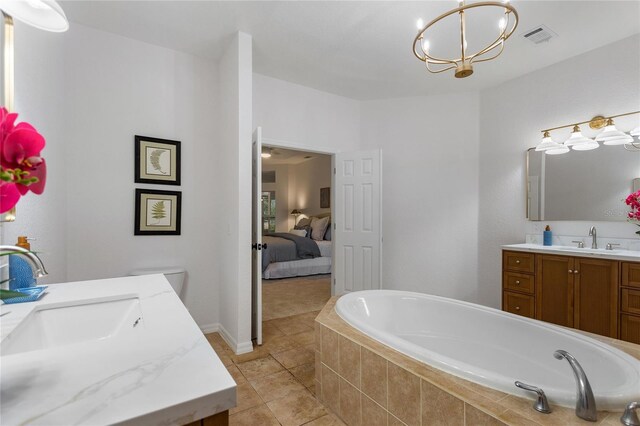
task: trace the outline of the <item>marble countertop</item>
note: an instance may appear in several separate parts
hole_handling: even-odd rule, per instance
[[[624,250],[613,250],[581,248],[566,246],[544,246],[539,244],[525,243],[520,244],[513,244],[500,246],[505,250],[529,252],[552,254],[585,257],[599,258],[604,259],[634,261],[640,261],[640,251]]]
[[[0,354],[0,418],[3,425],[133,424],[144,425],[184,424],[230,409],[236,405],[236,384],[163,275],[140,276],[50,285],[41,299],[36,302],[0,306],[0,333],[3,340],[37,307],[100,298],[129,296],[137,298],[142,315],[141,328],[113,336],[13,354]]]

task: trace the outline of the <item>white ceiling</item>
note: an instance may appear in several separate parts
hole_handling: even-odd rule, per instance
[[[299,164],[315,158],[326,156],[324,154],[320,154],[302,151],[293,150],[282,148],[271,148],[264,145],[263,149],[271,149],[271,157],[265,158],[262,159],[262,163],[267,166],[288,164],[293,165]]]
[[[455,79],[451,72],[436,75],[428,74],[421,63],[412,55],[412,43],[417,31],[416,20],[421,17],[425,22],[457,5],[457,1],[364,1],[354,2],[332,1],[228,1],[60,1],[70,21],[143,41],[217,60],[234,32],[241,30],[253,36],[254,72],[357,99],[374,99],[483,89],[640,32],[640,1],[534,1],[512,0],[522,19],[515,34],[508,40],[504,53],[496,60],[476,65],[474,75],[462,80]],[[497,16],[490,16],[488,27],[477,26],[479,19],[468,16],[470,50],[497,31]],[[521,35],[543,23],[559,36],[546,44],[536,45],[523,39]],[[444,39],[458,40],[455,20],[438,29],[431,42],[434,49],[442,47]]]

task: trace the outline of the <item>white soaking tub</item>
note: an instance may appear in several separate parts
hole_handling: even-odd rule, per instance
[[[575,357],[582,366],[591,384],[599,410],[622,410],[629,401],[640,400],[640,361],[606,344],[567,329],[475,304],[425,294],[387,290],[373,290],[350,293],[337,300],[336,311],[343,320],[370,337],[406,355],[451,374],[488,387],[512,394],[531,398],[532,394],[516,388],[514,384],[516,380],[542,388],[552,403],[570,407],[575,405],[576,382],[568,361],[554,359],[553,352],[559,349],[566,350]]]

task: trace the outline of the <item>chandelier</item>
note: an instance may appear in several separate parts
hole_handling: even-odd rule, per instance
[[[516,9],[507,2],[489,1],[467,4],[462,0],[457,8],[449,11],[436,18],[420,29],[413,43],[413,52],[418,59],[425,62],[427,70],[432,73],[439,73],[455,69],[455,78],[464,78],[473,74],[473,64],[491,60],[497,58],[502,52],[504,48],[504,43],[514,32],[518,24],[518,15]],[[505,14],[498,22],[499,36],[491,43],[477,52],[469,54],[467,51],[466,16],[467,11],[476,8],[501,8]],[[460,23],[460,56],[454,59],[436,57],[430,53],[430,45],[425,33],[438,22],[453,14],[458,14]]]

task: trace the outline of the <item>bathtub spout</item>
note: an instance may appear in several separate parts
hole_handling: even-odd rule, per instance
[[[588,421],[597,422],[597,412],[595,399],[590,384],[584,371],[576,359],[569,353],[563,350],[558,350],[554,352],[554,357],[559,360],[566,359],[571,367],[575,376],[577,388],[576,391],[576,407],[575,412],[578,417]]]

